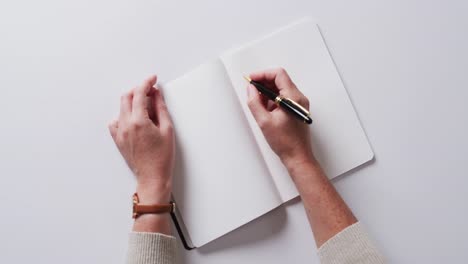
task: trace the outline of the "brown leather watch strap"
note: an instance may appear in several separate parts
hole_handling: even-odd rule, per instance
[[[170,204],[161,204],[147,205],[143,205],[139,204],[139,199],[137,194],[136,192],[133,196],[133,217],[134,219],[143,214],[155,214],[172,213],[175,209],[175,203],[173,202],[168,203]]]

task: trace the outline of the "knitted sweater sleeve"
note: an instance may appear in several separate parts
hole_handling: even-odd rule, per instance
[[[318,250],[318,254],[322,264],[349,264],[353,263],[368,264],[381,264],[385,263],[383,257],[376,247],[372,242],[368,236],[361,223],[358,222],[346,228],[323,244]]]
[[[353,263],[368,264],[381,264],[385,263],[383,257],[369,238],[362,225],[358,222],[346,228],[323,244],[318,250],[318,254],[322,264],[349,264]],[[175,237],[165,235],[157,233],[145,233],[131,232],[129,240],[129,247],[127,257],[127,264],[176,264],[176,242]]]

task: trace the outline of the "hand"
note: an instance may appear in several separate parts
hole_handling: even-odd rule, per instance
[[[137,179],[137,191],[141,202],[146,204],[155,203],[168,203],[170,198],[175,152],[175,141],[172,122],[160,90],[153,87],[156,83],[158,77],[152,76],[145,81],[140,85],[122,96],[121,99],[120,114],[118,120],[113,121],[109,126],[110,132],[120,152]]]
[[[297,163],[306,162],[316,162],[311,149],[309,130],[308,126],[293,116],[277,106],[271,101],[262,96],[253,85],[249,84],[248,88],[248,105],[255,119],[258,124],[271,148],[279,157],[286,166],[288,168]],[[284,69],[280,68],[263,71],[251,74],[250,78],[255,81],[261,82],[269,88],[277,92],[281,95],[297,102],[307,109],[309,109],[309,101],[297,88]]]
[[[328,240],[347,227],[357,222],[357,220],[328,179],[313,155],[310,143],[309,126],[275,105],[259,94],[253,85],[248,86],[248,105],[253,115],[271,148],[280,158],[286,167],[298,190],[306,209],[306,213],[316,241],[316,245],[320,247]],[[275,69],[256,73],[250,75],[251,79],[262,83],[280,94],[297,102],[309,110],[309,101],[297,88],[284,69]]]

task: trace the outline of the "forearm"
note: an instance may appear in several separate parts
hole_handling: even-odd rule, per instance
[[[312,159],[307,161],[294,161],[285,163],[291,176],[297,187],[304,204],[305,210],[311,226],[317,246],[319,247],[328,240],[347,227],[357,222],[356,218],[338,193],[328,179],[318,163]]]

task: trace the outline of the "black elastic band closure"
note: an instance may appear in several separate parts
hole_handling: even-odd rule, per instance
[[[174,211],[173,210],[170,214],[173,222],[175,226],[181,240],[183,245],[186,250],[192,250],[196,248],[197,247],[191,247],[189,246],[178,221]]]

